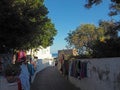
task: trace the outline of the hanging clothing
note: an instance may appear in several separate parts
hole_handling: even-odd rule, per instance
[[[64,75],[68,75],[69,69],[69,61],[68,60],[64,60],[63,69],[63,73]]]
[[[87,62],[84,62],[83,60],[83,62],[79,60],[76,60],[71,62],[70,72],[70,76],[72,76],[76,78],[81,79],[87,77]]]

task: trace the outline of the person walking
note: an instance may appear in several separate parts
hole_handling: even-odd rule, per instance
[[[30,76],[27,66],[27,64],[26,57],[22,57],[20,61],[21,62],[20,66],[21,70],[21,72],[19,76],[19,77],[21,81],[22,86],[22,90],[30,90],[30,84],[29,80]]]
[[[29,77],[30,85],[32,82],[32,78],[35,72],[34,65],[32,63],[32,59],[30,57],[30,59],[27,63],[27,67],[30,75],[30,79]]]

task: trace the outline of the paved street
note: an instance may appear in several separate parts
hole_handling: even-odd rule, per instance
[[[39,72],[36,76],[34,81],[31,86],[31,90],[79,90],[81,89],[77,88],[73,85],[66,79],[60,74],[56,67],[47,67],[47,68]]]

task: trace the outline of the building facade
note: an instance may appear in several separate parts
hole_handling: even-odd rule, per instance
[[[41,47],[36,50],[37,51],[32,52],[34,57],[37,57],[39,59],[52,59],[53,58],[50,52],[50,46],[46,48]],[[27,55],[30,55],[31,52],[29,51],[28,50]]]

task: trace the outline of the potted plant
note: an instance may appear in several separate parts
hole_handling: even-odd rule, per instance
[[[10,65],[9,63],[5,69],[5,74],[6,78],[9,83],[12,83],[16,81],[16,77],[20,74],[20,69],[19,65],[14,64],[10,63]]]

